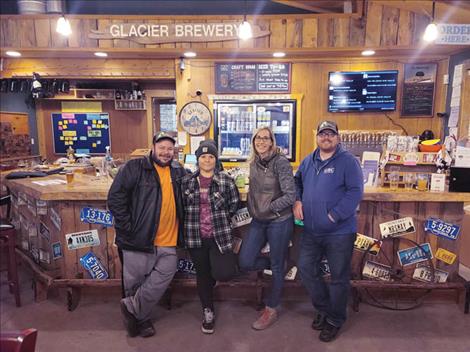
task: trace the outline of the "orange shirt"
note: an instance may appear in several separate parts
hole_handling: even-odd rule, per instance
[[[154,164],[160,180],[162,200],[159,223],[154,243],[156,246],[171,247],[177,245],[178,227],[178,220],[176,214],[176,206],[171,177],[170,167],[162,167],[156,164]]]

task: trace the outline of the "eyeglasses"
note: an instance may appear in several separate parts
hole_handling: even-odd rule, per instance
[[[265,136],[267,137],[256,136],[255,139],[256,141],[260,141],[265,142],[271,141],[271,137]]]
[[[337,135],[336,133],[327,131],[323,131],[325,132],[321,132],[316,135],[320,137],[322,138],[326,138],[325,137],[331,138]]]

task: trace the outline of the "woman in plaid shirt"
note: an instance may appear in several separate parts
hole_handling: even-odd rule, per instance
[[[216,165],[218,158],[218,150],[213,142],[202,142],[196,152],[196,156],[198,160],[198,170],[194,174],[185,176],[182,182],[183,198],[185,213],[184,228],[186,245],[196,269],[197,281],[197,288],[203,310],[202,333],[214,333],[215,318],[213,300],[213,291],[216,281],[229,281],[236,273],[236,258],[232,250],[232,235],[231,218],[238,209],[239,197],[238,190],[232,178],[223,172],[218,172]]]

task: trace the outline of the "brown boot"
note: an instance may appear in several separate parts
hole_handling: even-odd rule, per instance
[[[267,328],[277,321],[278,317],[276,309],[266,306],[259,318],[252,324],[252,328],[256,330],[263,330]]]

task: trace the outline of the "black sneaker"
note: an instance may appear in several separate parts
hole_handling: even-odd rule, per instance
[[[321,330],[324,328],[326,319],[325,315],[322,314],[317,312],[315,315],[314,320],[313,320],[311,325],[312,329],[317,330]]]
[[[329,342],[333,340],[334,340],[340,329],[340,328],[333,325],[325,321],[324,327],[319,336],[319,339],[324,342]]]
[[[144,321],[138,325],[139,336],[144,337],[150,337],[154,335],[155,335],[155,330],[153,325],[151,321],[150,320],[146,320]]]
[[[214,331],[215,319],[215,315],[213,311],[209,308],[204,308],[203,313],[203,320],[201,328],[202,332],[206,334],[212,334]]]
[[[124,323],[126,327],[128,334],[130,337],[134,337],[138,335],[139,333],[138,326],[138,322],[134,315],[130,312],[128,311],[127,307],[124,302],[124,298],[120,301],[121,311],[124,319]]]

